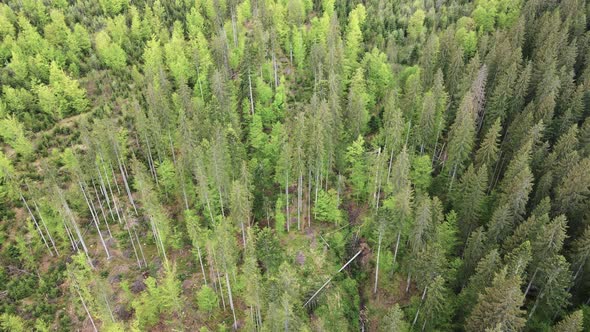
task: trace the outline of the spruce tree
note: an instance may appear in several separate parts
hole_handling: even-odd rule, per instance
[[[477,302],[467,320],[465,325],[467,331],[479,331],[496,328],[499,323],[504,330],[517,331],[522,330],[525,324],[526,320],[524,316],[525,311],[521,309],[524,299],[523,293],[520,289],[521,282],[519,276],[508,276],[506,267],[495,274],[491,286],[485,288],[480,294]]]

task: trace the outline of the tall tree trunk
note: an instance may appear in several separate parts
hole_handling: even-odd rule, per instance
[[[199,66],[196,66],[197,74],[197,81],[198,83],[201,96],[201,100],[204,100],[204,97],[203,90],[200,78],[200,73]]]
[[[287,232],[291,231],[290,230],[290,224],[291,220],[290,216],[289,199],[289,193],[288,186],[289,180],[288,182],[289,176],[288,165],[287,167],[285,185],[286,205],[286,209],[287,223],[286,221],[287,227]]]
[[[140,268],[142,267],[140,258],[139,257],[135,243],[134,239],[131,233],[131,226],[128,222],[124,215],[125,222],[124,226],[127,230],[132,247],[138,264],[139,269]],[[116,202],[113,200],[116,209],[118,220],[120,225],[122,224],[120,215],[118,210],[116,207]],[[139,243],[139,239],[137,239],[139,247],[140,246],[142,245]]]
[[[200,265],[203,276],[204,282],[206,286],[207,284],[207,282],[206,275],[202,258],[201,249],[200,251],[200,247],[197,243],[196,248],[197,246],[197,251]]]
[[[401,230],[398,230],[397,238],[396,243],[394,254],[393,260],[394,266],[396,262],[396,256],[397,258],[398,251],[400,240],[401,234]]]
[[[78,294],[81,300],[83,307],[85,310],[89,319],[90,319],[92,325],[95,332],[98,332],[98,330],[93,319],[91,315],[84,299],[77,285],[75,287]]]
[[[52,257],[54,256],[50,246],[49,245],[37,221],[29,206],[21,193],[19,193],[20,197],[24,204],[39,234],[42,240],[49,252]]]
[[[530,289],[538,271],[538,268],[536,268],[530,280],[524,293],[524,295],[525,299],[527,295],[530,290]]]
[[[104,179],[101,172],[99,167],[97,165],[97,169],[99,176],[99,182],[100,180],[99,186],[102,194],[105,199],[108,208],[112,219],[114,221],[116,220],[114,216],[110,202],[109,194],[106,189],[106,186],[104,182]]]
[[[315,187],[315,193],[314,202],[314,206],[317,205],[318,195],[319,188],[321,187],[320,180],[320,170],[321,166],[317,166],[319,167],[316,167]],[[317,217],[317,213],[314,212],[314,221]]]
[[[325,283],[303,304],[303,307],[305,307],[319,294],[321,290],[327,286],[331,281],[333,277],[329,277]],[[342,271],[355,259],[361,254],[362,250],[363,249],[361,249],[339,269],[336,273],[340,273]]]
[[[131,227],[127,223],[126,227],[131,244],[138,264],[139,269],[140,268],[142,267],[141,262],[141,261],[138,254],[137,249],[134,242],[135,242],[131,233],[130,229]]]
[[[308,227],[312,228],[311,227],[311,191],[312,181],[312,177],[311,166],[308,171],[308,176],[307,205],[307,211]]]
[[[389,160],[388,171],[386,182],[389,182],[390,180],[391,175],[392,167],[394,156],[394,151],[393,147],[392,147]]]
[[[218,185],[218,192],[220,201],[220,205],[223,218],[224,217],[225,217],[224,207],[222,194],[221,189],[220,185],[219,187]]]
[[[418,308],[418,309],[413,320],[410,330],[412,330],[417,321],[420,311],[420,308]]]
[[[81,182],[79,180],[79,185],[80,187],[86,202],[89,208],[98,234],[102,245],[107,255],[107,260],[111,258],[111,256],[105,242],[98,224],[98,218],[95,214],[94,210],[90,202],[83,186]]]
[[[62,222],[66,231],[67,236],[70,241],[72,248],[74,251],[78,251],[79,249],[73,233],[68,225],[68,224],[65,217],[63,217],[62,220]],[[64,211],[63,213],[67,215],[65,212],[65,208],[64,210],[62,206],[62,211]]]
[[[219,284],[220,293],[222,301],[223,310],[225,311],[226,310],[226,306],[224,296],[223,289],[219,272],[217,271],[216,270],[218,284]]]
[[[60,256],[59,252],[57,248],[53,238],[50,233],[38,206],[36,202],[37,201],[33,201],[36,211],[40,218],[42,224],[48,237],[49,238],[53,248],[57,255],[58,256]]]
[[[148,140],[147,135],[144,134],[144,140],[145,140],[148,152],[147,158],[150,171],[151,174],[157,186],[159,184],[158,179],[157,173],[155,167],[150,145]]]
[[[121,194],[120,187],[118,185],[117,179],[115,174],[113,166],[110,160],[109,159],[109,164],[111,172],[112,178],[113,176],[113,181],[115,184],[118,194]]]
[[[380,254],[382,238],[382,233],[381,230],[379,234],[378,247],[377,259],[375,275],[374,294],[378,293],[377,292],[378,282],[379,272],[379,268]]]
[[[298,181],[298,197],[297,216],[297,222],[298,230],[301,230],[301,219],[302,201],[302,197],[303,187],[302,189],[303,183],[303,177],[301,169],[300,169]]]
[[[156,241],[156,244],[159,244],[160,250],[158,251],[161,251],[166,265],[168,264],[168,260],[167,258],[165,246],[157,223],[154,220],[152,216],[150,216],[149,218],[152,226],[152,232]]]
[[[133,229],[136,240],[138,244],[143,261],[144,266],[147,266],[147,261],[145,257],[141,242],[140,241],[136,230],[135,227]]]
[[[230,309],[231,307],[234,322],[233,326],[235,331],[236,329],[237,331],[237,323],[233,301],[232,293],[228,275],[227,270],[226,271],[225,276],[227,288],[228,290],[228,294],[230,305]]]
[[[274,77],[275,85],[275,89],[279,86],[278,69],[278,67],[276,57],[274,51],[272,54],[272,59],[274,71]]]
[[[254,107],[253,94],[251,78],[250,72],[248,72],[249,91],[250,103],[250,107],[251,115],[254,115]]]
[[[92,181],[95,195],[100,207],[101,213],[105,222],[109,235],[109,236],[111,239],[113,238],[108,221],[108,219],[106,216],[103,205],[97,191],[96,186],[93,180]]]
[[[111,307],[105,293],[104,294],[104,289],[103,292],[103,298],[104,300],[112,322],[115,322],[115,317],[114,319],[113,313],[111,309]]]
[[[439,125],[437,129],[437,134],[435,142],[432,156],[431,167],[435,168],[434,167],[434,162],[436,154],[438,142],[439,139],[442,126],[442,118],[439,122]]]
[[[62,203],[63,208],[65,213],[70,219],[71,224],[75,231],[79,241],[82,246],[84,252],[86,256],[90,266],[94,269],[95,268],[90,257],[84,240],[70,208],[67,202],[63,196],[63,194],[56,184],[56,189]],[[74,242],[75,250],[78,250],[78,246],[76,242]],[[65,224],[65,219],[64,222]],[[73,238],[73,233],[72,236]]]
[[[121,162],[120,158],[117,157],[117,159],[119,166],[120,171],[123,178],[124,185],[130,202],[131,203],[133,208],[136,215],[137,216],[139,216],[135,203],[130,190],[125,172]]]

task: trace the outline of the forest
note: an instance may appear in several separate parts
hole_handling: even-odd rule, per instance
[[[0,331],[255,331],[456,331],[463,332],[537,331],[590,332],[590,2],[579,0],[4,0],[0,4]]]

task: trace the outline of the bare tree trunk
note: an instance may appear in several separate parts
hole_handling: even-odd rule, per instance
[[[101,242],[104,249],[107,255],[107,259],[110,259],[111,257],[105,242],[98,224],[98,218],[95,214],[94,210],[87,196],[84,188],[81,182],[79,180],[79,185],[80,187],[86,202],[89,208],[96,228]]]
[[[569,286],[568,291],[574,286],[575,282],[580,274],[581,271],[585,264],[585,258],[579,265],[578,269],[577,269],[575,274],[574,275],[572,279],[572,285]]]
[[[139,269],[140,268],[142,267],[140,258],[139,257],[136,246],[135,245],[133,237],[130,230],[130,225],[127,224],[126,226],[131,244],[138,264]]]
[[[449,187],[449,192],[451,192],[452,188],[455,178],[458,165],[456,163],[453,168],[451,180]]]
[[[528,319],[530,319],[533,315],[537,308],[540,300],[544,295],[543,293],[542,293],[538,295],[533,306],[528,316]]]
[[[113,181],[115,184],[118,194],[120,194],[121,193],[120,188],[118,185],[118,184],[114,170],[114,169],[111,162],[109,160],[109,165],[111,170],[112,178],[113,176]]]
[[[91,315],[80,291],[79,290],[77,284],[75,287],[78,294],[81,300],[83,307],[85,310],[90,320],[92,325],[95,332],[98,332],[98,330],[93,319]]]
[[[201,96],[201,99],[204,100],[204,96],[201,82],[200,77],[200,75],[199,66],[196,66],[197,74],[197,81],[198,83]]]
[[[274,71],[275,89],[279,86],[278,69],[278,67],[275,54],[273,51],[272,56],[272,58]]]
[[[122,165],[120,158],[117,156],[117,160],[121,174],[122,175],[126,191],[131,204],[135,212],[136,216],[138,216],[139,215],[130,190],[125,172]]]
[[[231,307],[234,323],[234,330],[237,330],[237,323],[234,306],[233,301],[232,293],[228,275],[227,270],[225,274],[226,283],[228,291],[228,295],[230,304],[230,309]]]
[[[109,235],[109,236],[112,240],[113,237],[111,232],[110,227],[108,223],[108,218],[107,218],[101,201],[97,191],[96,186],[93,180],[92,181],[94,191],[96,198],[98,201],[101,212],[102,215],[106,225]]]
[[[220,185],[219,187],[218,185],[218,192],[220,201],[220,205],[223,218],[224,217],[225,217],[224,207],[222,194],[221,189]]]
[[[320,166],[316,168],[315,187],[315,191],[314,206],[317,205],[318,195],[319,188],[321,187],[320,180],[321,176],[320,175],[321,171],[320,173],[321,166]],[[314,221],[317,217],[317,213],[314,212]]]
[[[312,177],[311,166],[308,170],[308,177],[307,196],[307,211],[308,227],[311,227],[311,191],[312,181]]]
[[[85,243],[81,233],[77,225],[74,217],[72,212],[67,203],[60,189],[56,186],[57,193],[60,197],[64,210],[67,216],[69,216],[71,224],[75,231],[79,241],[88,260],[89,264],[93,269],[95,268],[89,255],[88,250]],[[76,242],[74,242],[75,249],[78,250],[78,246]],[[64,222],[65,224],[65,219]],[[73,238],[73,233],[72,236]]]
[[[375,211],[377,211],[379,207],[380,196],[381,186],[381,148],[379,148],[377,156],[377,163],[376,161],[377,166],[375,179],[376,185],[374,197],[375,203]]]
[[[224,297],[223,292],[223,288],[221,283],[221,279],[218,271],[216,271],[217,277],[217,279],[219,286],[222,302],[223,309],[224,311],[226,310],[226,306]]]
[[[289,198],[289,193],[288,186],[289,180],[288,182],[289,176],[289,171],[287,166],[285,185],[286,205],[286,209],[287,223],[286,221],[287,227],[287,232],[291,231],[290,230],[290,221],[291,223],[290,217]]]
[[[108,300],[103,290],[103,298],[104,300],[112,322],[115,322],[115,318],[114,317]]]
[[[413,321],[411,329],[416,324],[420,310],[420,306],[417,311]],[[421,297],[420,303],[419,305],[421,306],[423,301],[424,301],[426,294],[427,288],[426,286]],[[426,324],[426,320],[425,319],[422,329],[423,330]]]
[[[63,224],[71,244],[72,248],[74,251],[78,251],[80,249],[79,248],[72,232],[69,227],[67,222],[65,216],[61,216],[63,217],[62,220]],[[63,208],[63,203],[62,205],[62,213],[67,215],[66,211],[65,213],[65,208]]]
[[[417,321],[420,311],[420,308],[418,308],[418,309],[413,320],[410,330],[412,330]]]
[[[251,111],[251,115],[254,115],[254,105],[253,96],[252,85],[250,72],[248,73],[249,89],[250,105]]]
[[[134,234],[140,250],[140,254],[141,253],[144,265],[145,266],[147,266],[147,263],[142,246],[138,236],[137,232],[135,228],[133,228]]]
[[[151,148],[148,140],[147,135],[144,134],[144,140],[145,140],[148,152],[148,163],[151,175],[152,175],[157,186],[159,184],[156,170],[155,169],[154,161],[152,155]]]
[[[395,265],[399,246],[401,234],[401,230],[398,230],[397,238],[396,243],[394,254],[393,262]]]
[[[538,268],[536,268],[533,274],[529,283],[528,284],[526,289],[524,293],[524,294],[525,299],[527,295],[530,290],[530,289],[538,271]]]
[[[59,252],[57,248],[53,238],[47,227],[43,217],[37,204],[35,201],[33,201],[36,211],[40,218],[42,224],[49,238],[53,248],[57,255],[58,256],[60,256]]]
[[[168,261],[163,240],[161,236],[160,231],[157,224],[154,220],[151,216],[149,217],[152,228],[152,232],[156,241],[156,244],[159,244],[160,250],[158,251],[161,251],[164,258],[165,263],[168,264]]]
[[[328,285],[332,279],[332,277],[329,277],[327,281],[303,304],[303,307],[306,307],[320,292],[320,291]],[[342,271],[355,259],[361,254],[362,250],[359,250],[356,254],[343,265],[336,273],[340,273]]]
[[[202,258],[201,249],[200,251],[200,247],[197,243],[197,251],[200,265],[203,276],[204,282],[206,286],[207,284],[207,282],[206,275]]]
[[[379,233],[378,248],[377,259],[375,276],[374,293],[375,295],[377,292],[378,283],[379,271],[379,267],[380,255],[382,236],[382,232]]]
[[[125,227],[127,230],[132,247],[138,264],[139,269],[140,268],[142,267],[140,258],[139,257],[136,246],[135,245],[133,237],[131,233],[131,226],[127,221],[124,214],[125,223]],[[121,224],[121,220],[118,209],[117,211],[117,215],[119,219],[119,223]],[[140,246],[141,246],[140,242],[139,245]],[[139,238],[138,241],[139,243]]]
[[[439,122],[439,126],[438,127],[436,139],[435,141],[434,148],[432,156],[431,167],[434,167],[434,161],[435,159],[438,142],[441,130],[442,122],[442,118]]]
[[[262,324],[261,311],[260,306],[258,306],[256,311],[257,311],[258,327],[259,330],[262,326]]]
[[[25,205],[26,208],[29,213],[34,224],[43,242],[47,248],[49,252],[52,257],[54,256],[50,246],[49,245],[37,221],[29,206],[21,193],[19,193],[21,199]]]
[[[389,182],[391,175],[393,161],[394,155],[394,151],[393,147],[392,147],[389,160],[388,171],[387,177],[386,181]]]
[[[298,184],[298,201],[297,214],[297,218],[298,230],[301,230],[301,220],[302,200],[302,193],[303,189],[302,187],[303,177],[301,169],[300,169],[299,173]]]
[[[340,174],[338,174],[337,185],[337,205],[340,206],[340,199],[341,193],[342,187],[341,189],[342,175]]]
[[[241,223],[241,229],[242,233],[243,243],[244,249],[246,245],[246,241],[245,232],[244,225],[243,221],[239,222]]]
[[[99,182],[100,180],[99,186],[101,190],[101,192],[106,201],[111,217],[113,221],[116,220],[114,216],[110,202],[109,195],[109,193],[107,192],[103,177],[99,167],[97,165],[97,169],[99,176]]]

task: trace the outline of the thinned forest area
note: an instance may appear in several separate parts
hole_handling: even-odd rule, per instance
[[[399,331],[548,331],[567,332],[590,331],[590,1],[576,0],[4,0],[0,6],[0,331]]]

